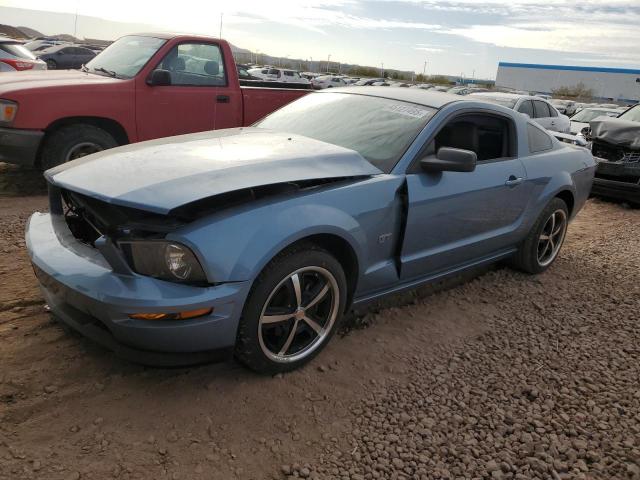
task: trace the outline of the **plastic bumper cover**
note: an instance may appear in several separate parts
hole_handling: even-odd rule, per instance
[[[78,242],[72,244],[62,230],[67,226],[59,215],[36,213],[29,219],[26,235],[27,248],[44,296],[51,309],[52,314],[73,328],[124,357],[141,363],[159,365],[174,365],[194,363],[218,358],[221,352],[230,352],[235,342],[238,322],[250,286],[248,281],[208,287],[197,287],[177,284],[138,275],[122,275],[113,272],[98,250]],[[129,313],[170,313],[205,308],[213,307],[212,315],[186,320],[134,320],[129,318]]]

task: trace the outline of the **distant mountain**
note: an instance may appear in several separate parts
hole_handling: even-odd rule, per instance
[[[22,32],[29,38],[43,37],[44,35],[40,32],[34,29],[27,27],[21,26],[16,27]]]
[[[4,36],[17,39],[27,39],[31,37],[26,34],[18,28],[12,26],[0,24],[0,36]]]

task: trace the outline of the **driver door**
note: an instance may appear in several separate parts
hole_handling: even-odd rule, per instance
[[[464,114],[448,122],[428,144],[421,155],[434,155],[443,146],[475,151],[478,157],[476,168],[471,172],[458,172],[448,171],[433,173],[425,172],[414,166],[407,175],[408,201],[408,214],[401,258],[401,279],[410,280],[446,271],[484,259],[496,254],[513,244],[515,234],[531,193],[528,189],[525,169],[516,154],[515,125],[506,117],[490,114]]]

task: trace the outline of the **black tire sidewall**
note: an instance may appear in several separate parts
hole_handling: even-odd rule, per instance
[[[561,251],[566,235],[566,229],[568,228],[569,214],[566,203],[561,199],[556,197],[548,203],[539,216],[521,248],[516,262],[518,268],[530,273],[541,273],[550,267],[556,260],[560,252],[560,250],[551,263],[545,266],[541,265],[538,261],[538,255],[537,251],[539,238],[543,228],[552,213],[562,208],[566,216],[567,223],[560,248]]]
[[[70,150],[75,146],[81,143],[90,142],[97,144],[104,150],[118,146],[117,142],[111,134],[104,130],[93,125],[81,124],[76,124],[63,127],[51,133],[43,146],[41,158],[41,166],[45,170],[56,166],[65,163],[65,159]]]
[[[255,282],[245,304],[239,326],[236,347],[236,358],[251,369],[260,373],[274,373],[290,371],[300,367],[313,359],[327,344],[337,329],[346,305],[347,290],[347,281],[342,267],[336,259],[326,251],[314,246],[308,246],[285,252],[275,257],[264,269]],[[285,278],[298,269],[312,266],[322,267],[330,272],[337,282],[340,296],[337,316],[330,332],[316,349],[306,357],[298,361],[287,363],[281,363],[271,360],[263,353],[259,343],[258,334],[259,317],[268,298],[276,286]]]

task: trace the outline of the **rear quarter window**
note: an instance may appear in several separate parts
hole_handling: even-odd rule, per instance
[[[527,129],[529,148],[530,153],[536,153],[545,151],[553,148],[553,143],[550,135],[548,134],[542,129],[534,125],[529,123],[527,125]]]

